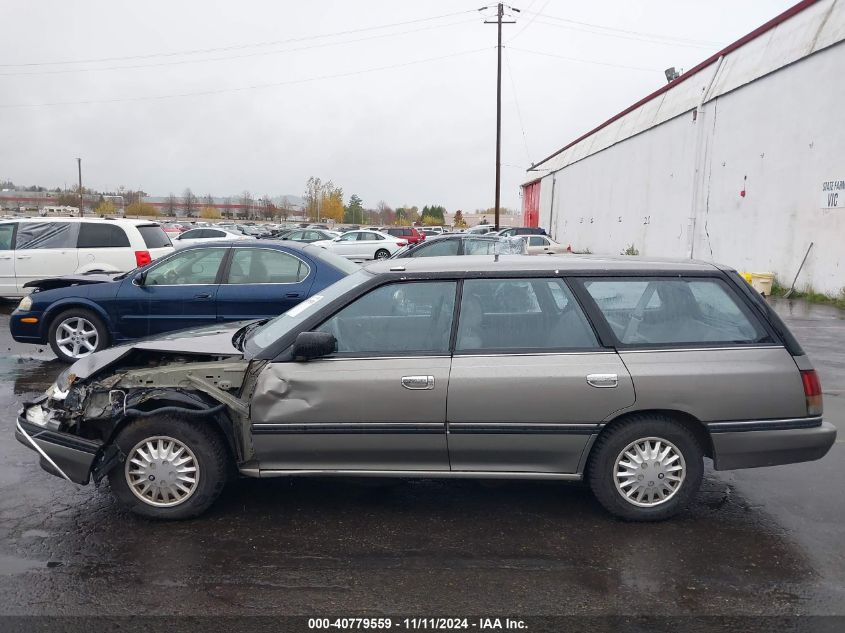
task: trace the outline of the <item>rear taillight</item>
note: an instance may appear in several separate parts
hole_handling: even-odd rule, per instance
[[[137,267],[144,266],[152,262],[152,258],[149,252],[145,250],[143,251],[135,251],[136,263]]]
[[[806,401],[807,411],[807,415],[821,415],[823,410],[821,384],[816,370],[800,370]]]

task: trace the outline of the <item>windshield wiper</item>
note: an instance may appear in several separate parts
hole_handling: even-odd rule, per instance
[[[252,322],[241,328],[234,334],[232,340],[233,344],[239,351],[243,352],[243,345],[251,333],[258,327],[266,323],[270,319],[264,319],[258,321]]]

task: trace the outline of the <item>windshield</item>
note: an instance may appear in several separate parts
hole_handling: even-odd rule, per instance
[[[371,278],[372,274],[360,268],[356,272],[342,279],[300,303],[281,315],[274,318],[256,330],[252,334],[246,341],[245,347],[252,353],[265,348],[279,340],[285,333],[307,320],[323,307]]]

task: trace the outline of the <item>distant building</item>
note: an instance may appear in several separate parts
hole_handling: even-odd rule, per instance
[[[723,263],[745,271],[777,273],[780,283],[790,285],[810,244],[814,244],[797,284],[836,295],[845,285],[842,257],[845,234],[845,130],[842,120],[845,88],[841,70],[845,67],[845,0],[804,0],[528,169],[522,203],[527,226],[544,226],[556,240],[599,254],[618,254],[632,245],[643,255],[693,258]]]

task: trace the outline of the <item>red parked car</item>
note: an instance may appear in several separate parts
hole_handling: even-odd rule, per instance
[[[408,244],[415,244],[425,240],[425,234],[413,227],[385,227],[381,229],[381,231],[395,237],[407,240]]]

